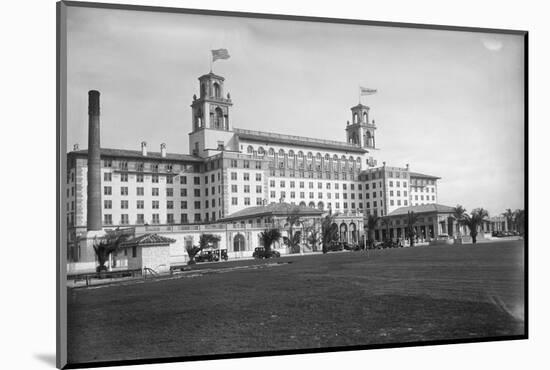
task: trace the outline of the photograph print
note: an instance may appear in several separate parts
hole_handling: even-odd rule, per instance
[[[303,353],[527,338],[526,295],[526,170],[526,32],[192,10],[63,2],[58,3],[60,144],[61,267],[59,368]]]

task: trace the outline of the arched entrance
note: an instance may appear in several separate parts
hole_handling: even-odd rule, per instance
[[[241,234],[236,234],[233,240],[233,250],[235,254],[236,257],[242,257],[242,252],[246,251],[245,239],[243,235]]]
[[[348,230],[348,226],[344,223],[343,222],[340,226],[340,233],[339,237],[340,242],[347,242],[348,240],[348,234],[347,236]]]

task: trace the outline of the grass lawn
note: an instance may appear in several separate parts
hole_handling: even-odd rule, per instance
[[[68,363],[248,352],[453,339],[494,337],[524,334],[523,308],[524,286],[523,241],[503,241],[476,245],[419,247],[365,252],[350,252],[280,258],[278,262],[292,262],[271,267],[239,270],[168,280],[143,282],[126,285],[68,290]],[[240,266],[271,262],[236,261],[209,265],[217,267]]]

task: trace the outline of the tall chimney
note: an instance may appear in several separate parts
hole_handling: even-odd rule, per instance
[[[166,156],[166,144],[164,143],[162,143],[160,147],[161,149],[161,157],[165,158]]]
[[[87,231],[98,231],[102,229],[101,216],[101,173],[100,150],[100,105],[99,101],[100,93],[95,90],[88,91],[89,103],[88,109],[89,119],[88,142],[88,171],[87,209]]]
[[[143,156],[147,156],[147,144],[144,140],[142,143],[141,141],[141,146],[142,154]]]

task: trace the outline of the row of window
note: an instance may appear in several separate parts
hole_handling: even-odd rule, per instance
[[[214,183],[216,180],[215,174],[214,174],[204,176],[204,184],[208,184],[210,177],[210,182]],[[104,182],[112,182],[112,172],[105,172],[103,178]],[[129,182],[129,173],[120,173],[120,182]],[[179,179],[180,184],[185,185],[187,184],[187,176],[183,175],[177,176],[180,180]],[[201,185],[201,176],[193,176],[193,185]],[[146,176],[142,174],[136,174],[136,182],[143,182]],[[159,175],[151,175],[151,183],[159,183]],[[174,176],[166,176],[166,184],[174,184]],[[218,171],[217,177],[220,182],[221,175]]]
[[[215,187],[209,188],[204,188],[204,196],[215,195],[216,193]],[[145,187],[136,187],[136,196],[145,196]],[[123,185],[120,189],[120,195],[127,196],[129,195],[129,188]],[[104,186],[104,195],[113,195],[113,190],[111,186]],[[160,196],[160,189],[154,186],[151,190],[151,196]],[[166,196],[170,197],[174,196],[174,188],[165,188],[165,192]],[[180,191],[180,197],[188,197],[188,190],[183,187]],[[193,194],[196,198],[201,196],[201,189],[193,189]],[[221,188],[218,184],[218,193],[220,193]]]
[[[249,181],[250,179],[250,173],[246,172],[242,174],[243,176],[243,180],[245,181]],[[255,176],[255,180],[257,181],[261,181],[262,179],[262,174],[260,173],[256,173]],[[231,172],[231,180],[237,180],[238,174],[235,172]]]
[[[211,200],[204,200],[205,208],[216,207],[216,198]],[[130,204],[128,200],[120,200],[120,209],[129,209]],[[145,200],[137,200],[135,204],[136,209],[145,209]],[[113,209],[113,200],[104,200],[104,209]],[[156,200],[151,200],[151,209],[160,209],[160,202]],[[174,201],[166,201],[166,209],[174,209]],[[188,201],[180,201],[180,209],[188,209]],[[193,204],[195,209],[201,209],[201,201],[194,201]],[[218,205],[222,202],[218,200]]]
[[[434,187],[430,188],[426,187],[420,187],[412,186],[411,189],[412,191],[423,192],[430,192],[434,193],[435,192],[435,188]]]
[[[135,224],[141,225],[148,224],[160,224],[160,214],[156,213],[153,213],[150,220],[145,220],[145,214],[136,214]],[[204,220],[202,219],[202,215],[199,213],[195,213],[193,218],[193,222],[200,222],[205,221],[207,222],[216,220],[216,212],[204,214]],[[103,214],[103,225],[113,225],[113,214]],[[129,225],[130,221],[129,214],[121,214],[118,224],[123,225]],[[169,212],[166,216],[166,224],[175,224],[176,222],[175,215]],[[188,214],[182,213],[180,216],[179,223],[184,224],[189,222]],[[220,216],[221,218],[221,211]]]

